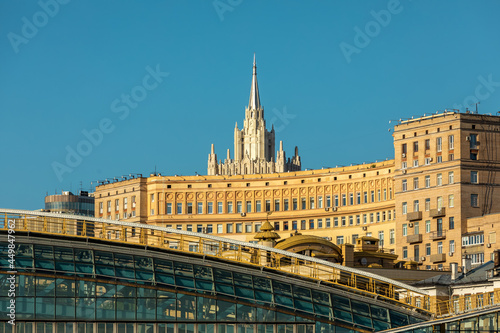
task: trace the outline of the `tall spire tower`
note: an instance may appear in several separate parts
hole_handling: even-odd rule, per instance
[[[257,80],[257,70],[255,54],[254,53],[252,81],[250,92],[249,103],[245,110],[245,117],[243,123],[243,129],[239,130],[237,122],[234,131],[234,158],[231,160],[229,150],[225,161],[213,164],[217,158],[212,145],[212,151],[209,155],[208,171],[208,175],[222,174],[226,175],[249,174],[259,174],[300,170],[300,157],[295,156],[292,161],[287,161],[281,144],[280,149],[277,153],[276,159],[274,158],[275,140],[275,132],[273,127],[268,132],[264,116],[264,110],[261,105],[258,85]]]

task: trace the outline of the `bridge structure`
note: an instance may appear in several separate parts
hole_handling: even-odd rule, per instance
[[[15,299],[15,331],[7,316],[0,324],[0,332],[270,332],[371,332],[397,328],[430,320],[435,316],[435,306],[426,291],[377,275],[310,257],[260,245],[204,234],[150,225],[87,217],[7,209],[0,209],[0,307],[3,313]],[[9,296],[15,276],[15,297]]]

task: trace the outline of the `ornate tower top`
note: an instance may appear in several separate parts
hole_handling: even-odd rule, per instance
[[[251,109],[261,109],[259,93],[257,80],[256,61],[255,57],[255,53],[254,52],[253,71],[253,75],[251,89],[249,103],[248,108]]]

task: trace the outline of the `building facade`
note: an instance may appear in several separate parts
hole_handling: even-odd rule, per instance
[[[95,214],[94,210],[95,206],[94,197],[86,191],[80,191],[78,195],[74,195],[71,191],[62,191],[62,194],[48,195],[45,198],[45,204],[44,211],[49,212],[70,214],[77,215],[90,216],[94,216]]]
[[[207,175],[234,175],[257,174],[268,174],[278,172],[297,171],[301,171],[301,163],[297,147],[295,147],[295,154],[292,159],[286,158],[286,154],[283,148],[283,144],[280,140],[280,146],[274,159],[275,143],[275,135],[274,126],[269,132],[266,127],[266,122],[264,118],[264,109],[261,105],[257,80],[256,64],[254,55],[252,83],[248,107],[245,110],[245,117],[243,123],[243,127],[240,131],[236,122],[234,132],[234,158],[232,159],[228,148],[226,158],[223,162],[218,160],[213,143],[208,159]]]

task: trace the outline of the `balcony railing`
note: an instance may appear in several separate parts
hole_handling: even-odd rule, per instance
[[[408,235],[406,239],[407,243],[411,244],[416,243],[422,242],[422,234],[416,234],[412,235]]]
[[[435,209],[431,209],[430,211],[430,215],[432,218],[441,217],[445,216],[446,215],[446,211],[445,207],[440,207],[442,208]]]
[[[446,237],[446,230],[437,230],[439,231],[435,231],[431,232],[430,239],[432,240],[436,240],[445,239]]]
[[[406,220],[409,221],[421,220],[422,218],[422,213],[421,211],[417,211],[415,212],[408,212],[406,215]]]

